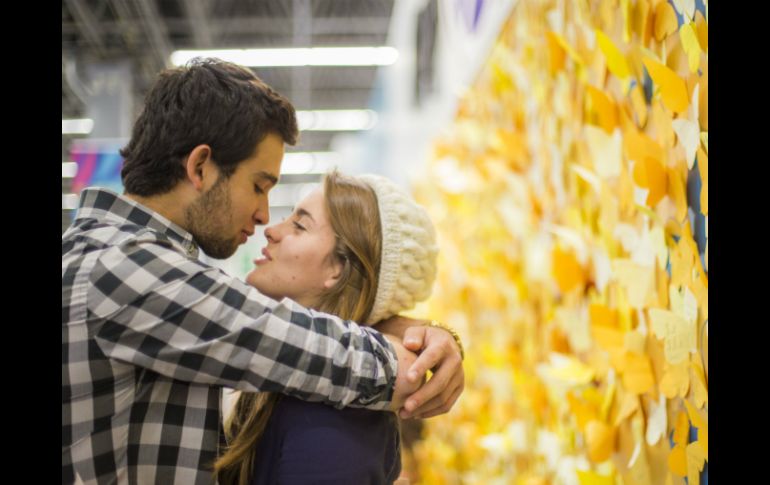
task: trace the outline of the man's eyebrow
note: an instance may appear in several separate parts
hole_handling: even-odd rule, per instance
[[[272,185],[276,185],[278,182],[278,178],[272,174],[268,172],[264,171],[261,171],[256,174],[260,178],[268,180]]]
[[[311,219],[311,221],[315,222],[315,221],[310,213],[306,210],[302,208],[297,208],[296,211],[297,215],[300,217],[306,216]]]

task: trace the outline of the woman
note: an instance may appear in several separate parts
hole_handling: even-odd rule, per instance
[[[254,269],[247,277],[247,282],[274,299],[290,298],[306,307],[338,315],[346,319],[372,324],[413,307],[415,303],[428,297],[435,277],[437,248],[434,229],[426,212],[386,178],[374,175],[350,177],[334,172],[325,177],[323,185],[303,199],[289,218],[265,231],[268,243]],[[226,425],[229,447],[214,467],[221,484],[256,485],[280,483],[378,484],[395,482],[401,470],[398,425],[394,414],[352,408],[336,409],[326,405],[268,393],[242,393]],[[318,369],[319,374],[334,378],[334,373],[345,371],[340,369]]]

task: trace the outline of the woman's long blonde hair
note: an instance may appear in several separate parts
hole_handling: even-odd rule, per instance
[[[319,301],[313,308],[349,320],[365,322],[372,310],[376,296],[381,257],[382,235],[380,216],[375,191],[365,183],[334,171],[324,178],[324,199],[328,217],[335,236],[335,245],[329,257],[342,264],[343,268],[340,278],[336,285],[323,293]],[[225,452],[214,464],[214,471],[221,485],[248,485],[252,473],[256,448],[280,395],[268,392],[258,393],[242,392],[237,400],[233,411],[225,423],[225,432],[229,445]]]

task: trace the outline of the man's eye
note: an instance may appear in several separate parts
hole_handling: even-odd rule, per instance
[[[260,186],[256,185],[255,184],[254,189],[257,194],[261,194],[265,192],[264,191]]]

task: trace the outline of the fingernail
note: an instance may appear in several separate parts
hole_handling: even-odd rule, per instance
[[[408,375],[408,379],[411,381],[413,381],[417,380],[418,376],[418,374],[417,372],[412,370],[413,371],[409,371]]]
[[[411,413],[416,407],[416,402],[412,400],[408,400],[410,401],[407,401],[404,407],[405,409]]]
[[[399,415],[402,419],[406,419],[409,418],[409,413],[402,409],[402,410],[399,411]]]
[[[418,343],[419,342],[415,339],[408,339],[406,340],[405,341],[405,345],[413,345]]]

